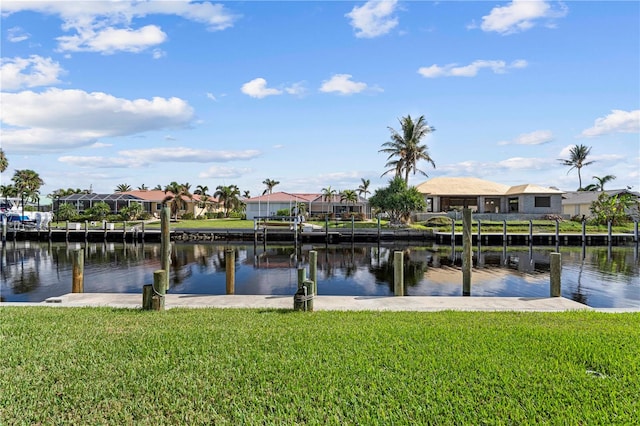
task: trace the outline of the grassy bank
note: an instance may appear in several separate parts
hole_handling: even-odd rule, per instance
[[[296,313],[280,311],[197,309],[146,312],[132,310],[7,307],[0,309],[0,424],[355,424],[515,424],[532,423],[573,424],[632,424],[640,417],[640,314],[560,313],[475,313],[453,312],[427,313],[337,312]]]

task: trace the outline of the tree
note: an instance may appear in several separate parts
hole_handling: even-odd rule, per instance
[[[337,190],[331,188],[331,186],[329,186],[325,188],[322,188],[322,195],[324,202],[328,202],[327,213],[329,214],[331,210],[330,208],[333,197],[337,194]]]
[[[401,125],[401,131],[399,132],[392,128],[388,127],[391,133],[391,140],[384,143],[379,151],[388,154],[386,166],[391,168],[382,175],[392,172],[397,176],[404,176],[405,183],[408,183],[409,174],[419,172],[427,177],[427,173],[417,167],[419,160],[425,160],[435,168],[435,164],[428,152],[428,145],[420,143],[422,138],[436,130],[431,126],[429,126],[424,116],[420,116],[415,122],[409,115],[398,120]]]
[[[197,185],[197,187],[195,191],[194,190],[194,194],[199,195],[208,195],[209,188],[205,185]]]
[[[414,186],[409,187],[402,177],[398,176],[389,181],[389,187],[378,189],[369,199],[371,206],[380,210],[388,214],[391,223],[397,224],[408,221],[412,212],[425,210],[426,204],[423,197]]]
[[[594,221],[598,224],[607,224],[610,220],[613,226],[619,225],[627,221],[633,209],[636,213],[640,207],[640,204],[634,195],[629,193],[622,193],[609,196],[605,193],[601,193],[597,200],[593,202],[590,208],[591,212],[594,216]]]
[[[27,169],[23,170],[16,170],[12,179],[14,183],[13,185],[16,189],[16,194],[21,198],[22,210],[22,216],[24,216],[24,206],[25,202],[33,201],[34,202],[39,202],[39,189],[45,183],[35,171]]]
[[[69,203],[61,203],[58,207],[56,214],[56,220],[72,220],[76,219],[78,215],[75,206]]]
[[[8,209],[8,198],[11,197],[15,197],[19,194],[17,194],[17,190],[14,185],[0,185],[0,195],[2,195],[5,199],[5,204]]]
[[[164,189],[165,194],[168,194],[163,201],[163,204],[167,202],[171,210],[171,214],[173,215],[175,220],[177,220],[178,212],[180,209],[185,210],[186,208],[185,203],[186,205],[185,199],[193,200],[193,196],[189,190],[190,185],[188,183],[184,184],[179,184],[173,180],[171,183],[167,185]]]
[[[116,187],[114,192],[118,193],[122,193],[127,192],[132,190],[132,188],[129,184],[125,183],[121,184],[118,184]]]
[[[103,220],[111,213],[111,209],[109,205],[104,201],[100,201],[92,205],[86,212],[95,220]]]
[[[228,186],[220,185],[216,187],[216,192],[214,193],[214,197],[218,198],[219,201],[222,202],[225,213],[225,217],[229,217],[229,211],[234,208],[238,206],[239,202],[238,196],[240,195],[240,189],[235,185],[230,185]]]
[[[3,149],[1,147],[0,150],[0,173],[5,171],[7,169],[8,165],[8,161],[5,154]]]
[[[144,183],[136,188],[139,190],[147,190],[149,189]]]
[[[594,185],[595,187],[594,191],[595,190],[604,191],[604,187],[605,183],[612,181],[616,179],[616,176],[612,175],[607,175],[602,177],[594,176],[593,177],[597,182],[598,183]]]
[[[250,193],[250,191],[248,190],[244,190],[242,196],[245,198],[251,198]]]
[[[583,190],[582,186],[581,173],[581,168],[588,165],[594,163],[594,161],[585,161],[590,153],[591,148],[583,145],[574,145],[570,150],[570,159],[558,159],[566,166],[571,166],[567,173],[568,174],[572,169],[577,169],[579,180],[579,186],[578,191]]]
[[[271,194],[274,187],[280,183],[281,182],[274,180],[266,178],[262,183],[265,185],[266,185],[266,189],[264,190],[263,195],[267,194]]]
[[[142,213],[144,209],[141,203],[134,202],[129,205],[123,208],[118,212],[124,220],[133,220],[137,219]]]
[[[370,180],[368,179],[361,178],[361,182],[362,182],[357,189],[358,195],[362,196],[364,193],[364,198],[366,199],[368,194],[370,194],[369,188],[370,184]]]
[[[358,200],[358,196],[355,190],[345,190],[340,193],[340,198],[341,202],[351,203],[355,204]]]

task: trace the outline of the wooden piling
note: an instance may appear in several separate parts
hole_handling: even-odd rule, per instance
[[[72,252],[72,293],[84,293],[84,250],[79,249]]]
[[[586,221],[584,220],[583,219],[582,223],[581,240],[583,245],[586,244]]]
[[[456,220],[454,219],[452,219],[451,240],[451,245],[454,246],[455,244],[455,228]]]
[[[556,246],[559,245],[560,240],[559,231],[559,221],[560,220],[556,219],[555,224],[555,242]]]
[[[404,281],[403,258],[403,251],[395,251],[394,254],[394,296],[404,296]]]
[[[634,223],[634,240],[637,244],[639,241],[639,223],[640,222],[636,221]]]
[[[84,237],[85,241],[88,240],[89,228],[89,223],[86,219],[85,221],[84,226]]]
[[[226,295],[235,294],[235,251],[231,249],[227,249],[225,252],[226,281]]]
[[[309,253],[309,279],[314,282],[314,295],[318,295],[318,291],[317,268],[317,258],[318,252],[312,249]]]
[[[126,241],[126,236],[127,232],[126,227],[126,221],[127,220],[123,221],[123,241]]]
[[[462,261],[463,283],[463,296],[470,296],[471,292],[471,280],[472,258],[472,248],[471,225],[472,221],[471,216],[471,209],[467,208],[463,208],[463,250]]]
[[[352,214],[351,219],[351,242],[353,243],[355,240],[355,218]]]
[[[531,220],[529,220],[529,245],[532,245],[533,243],[533,221]]]
[[[154,294],[153,291],[153,285],[151,284],[147,284],[143,285],[143,292],[142,297],[143,295],[142,308],[144,310],[151,310],[152,308],[152,298]]]
[[[610,219],[607,223],[607,244],[610,245],[612,244],[612,223]]]
[[[380,242],[381,238],[381,218],[379,213],[377,216],[377,232],[378,242]]]
[[[506,247],[507,241],[507,221],[505,220],[503,220],[503,245],[505,245]]]
[[[561,297],[561,253],[550,253],[550,297]]]
[[[68,242],[69,238],[69,222],[70,221],[66,220],[65,225],[65,241]]]
[[[167,289],[166,285],[167,281],[166,276],[168,271],[162,270],[155,270],[154,273],[154,283],[155,293],[152,297],[152,309],[158,311],[163,311],[165,308],[165,297]]]
[[[7,218],[4,214],[2,217],[2,244],[4,245],[6,244],[7,236],[7,227],[8,225]]]
[[[170,270],[171,243],[170,238],[170,209],[167,205],[163,205],[161,211],[161,270],[165,270],[165,281],[164,288],[169,290],[170,286],[169,282]]]

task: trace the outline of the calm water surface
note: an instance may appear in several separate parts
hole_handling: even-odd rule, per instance
[[[235,294],[293,295],[297,288],[297,270],[299,266],[308,267],[308,254],[311,249],[318,251],[318,288],[321,295],[372,295],[387,296],[393,294],[393,251],[404,250],[405,266],[404,275],[407,295],[457,296],[462,294],[461,252],[448,246],[372,245],[263,246],[210,244],[173,244],[170,293],[225,294],[225,249],[234,249],[236,261]],[[63,295],[71,291],[72,252],[79,249],[85,250],[85,292],[109,292],[142,293],[142,285],[153,281],[153,271],[160,268],[160,244],[55,244],[24,242],[8,242],[2,250],[0,296],[5,301],[40,302],[50,297]],[[562,247],[562,295],[593,307],[640,307],[640,264],[637,247]],[[472,296],[549,297],[549,255],[556,248],[542,247],[480,248],[474,247],[474,267],[472,275]]]

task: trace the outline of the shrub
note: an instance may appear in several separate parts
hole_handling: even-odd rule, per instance
[[[562,216],[561,215],[553,214],[546,214],[548,215],[544,215],[543,218],[544,220],[557,221],[561,222],[564,220]]]
[[[193,220],[194,218],[194,217],[193,213],[189,212],[185,213],[181,216],[182,221],[183,220]]]

